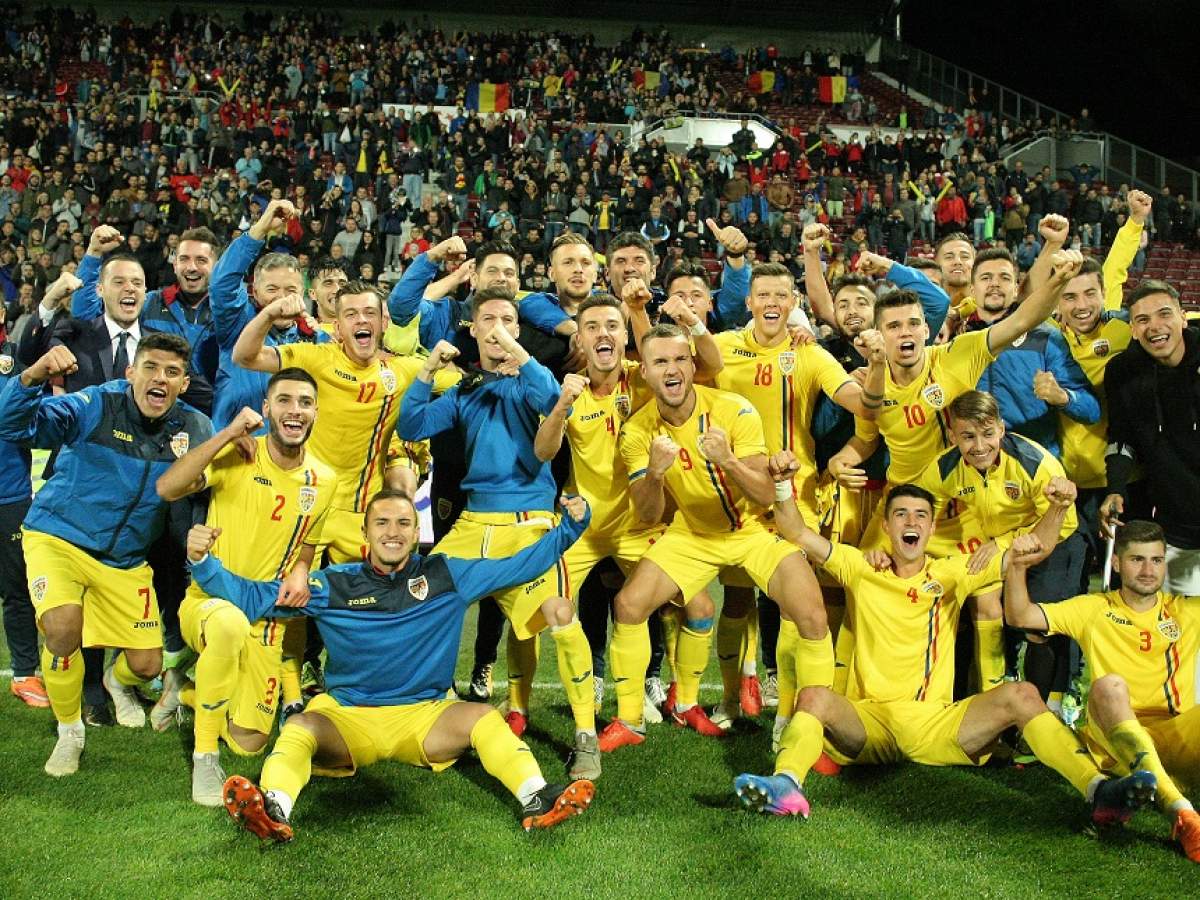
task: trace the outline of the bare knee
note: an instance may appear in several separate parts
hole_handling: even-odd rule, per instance
[[[286,727],[295,727],[306,731],[315,736],[319,735],[321,728],[324,724],[320,717],[309,713],[301,712],[287,717]]]
[[[831,702],[835,695],[829,688],[822,686],[806,686],[800,690],[796,697],[795,710],[803,711],[823,720],[825,714],[828,710]]]
[[[627,588],[623,588],[616,596],[614,600],[614,616],[617,623],[624,624],[640,624],[645,621],[647,617],[638,598],[630,593]]]
[[[575,617],[575,606],[570,600],[560,597],[554,597],[542,604],[541,611],[548,626],[552,628],[569,625]]]
[[[711,620],[715,614],[715,604],[706,592],[701,592],[689,601],[684,608],[688,621]]]
[[[268,735],[258,731],[241,727],[230,721],[229,732],[237,746],[235,750],[246,755],[256,755],[267,745]]]
[[[1023,681],[1005,684],[993,690],[999,691],[1006,709],[1014,721],[1023,722],[1035,717],[1047,709],[1037,689],[1032,683]]]
[[[1108,674],[1098,679],[1092,684],[1089,696],[1089,702],[1097,705],[1102,708],[1111,708],[1129,704],[1129,693],[1127,683],[1119,674]]]
[[[54,656],[67,657],[80,649],[82,640],[82,608],[75,606],[63,606],[49,610],[41,617],[39,624],[44,634],[46,647]]]
[[[158,676],[162,670],[162,653],[160,649],[151,650],[126,650],[125,654],[127,663],[131,671],[140,678],[144,680],[149,680]]]

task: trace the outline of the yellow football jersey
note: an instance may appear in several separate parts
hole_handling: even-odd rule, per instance
[[[709,462],[700,450],[700,435],[716,426],[726,431],[735,456],[740,459],[766,453],[762,422],[756,410],[744,397],[711,388],[695,386],[696,404],[691,416],[681,426],[675,427],[663,420],[655,403],[648,403],[625,423],[619,438],[620,450],[630,483],[644,477],[648,468],[651,442],[660,435],[670,437],[681,449],[665,477],[665,489],[678,507],[673,522],[697,533],[721,533],[739,530],[749,518],[764,513],[764,508],[750,503],[720,466]]]
[[[1040,605],[1049,623],[1049,632],[1068,635],[1080,644],[1093,681],[1113,672],[1124,678],[1129,688],[1131,704],[1137,716],[1151,719],[1174,716],[1187,711],[1195,705],[1197,655],[1200,650],[1200,597],[1185,597],[1160,593],[1154,607],[1141,613],[1129,609],[1118,591],[1081,595],[1056,603]]]
[[[319,544],[327,513],[333,502],[337,480],[333,470],[307,449],[302,465],[284,470],[271,459],[265,435],[256,439],[258,448],[253,461],[247,463],[233,445],[223,448],[205,470],[204,477],[211,494],[206,523],[222,530],[212,550],[232,573],[254,580],[272,580],[282,578],[290,571],[303,544]]]
[[[337,472],[338,482],[333,504],[335,508],[361,512],[371,496],[382,488],[387,449],[397,422],[401,400],[423,365],[423,360],[412,357],[384,356],[364,367],[349,358],[339,343],[319,344],[297,343],[277,346],[282,367],[297,366],[309,372],[318,382],[318,402],[321,411],[314,426],[309,445],[313,452]],[[459,380],[459,373],[442,369],[434,378],[434,390],[445,390]]]
[[[900,387],[893,381],[890,366],[886,376],[885,399],[874,423],[856,418],[856,436],[869,442],[882,435],[890,452],[890,462],[886,477],[892,485],[915,480],[930,460],[949,446],[949,432],[944,410],[960,395],[975,388],[985,369],[996,358],[988,346],[988,333],[986,329],[960,335],[947,344],[926,347],[923,368],[908,386]]]
[[[639,363],[623,360],[622,373],[614,390],[606,396],[596,397],[589,387],[577,398],[566,421],[566,433],[571,455],[571,469],[566,492],[585,496],[591,508],[592,518],[589,530],[594,533],[611,533],[616,529],[636,528],[629,491],[629,478],[619,453],[618,438],[625,420],[652,400],[653,396],[641,375]]]
[[[1005,549],[1017,535],[1030,532],[1051,506],[1043,490],[1052,477],[1064,477],[1063,466],[1055,457],[1037,443],[1017,434],[1007,433],[1002,438],[997,465],[985,473],[965,462],[959,449],[953,447],[931,462],[916,480],[916,484],[930,492],[935,497],[935,516],[940,517],[947,504],[952,501],[967,509],[986,537],[996,539]],[[1068,510],[1059,537],[1064,540],[1076,530],[1078,523],[1073,504]],[[965,553],[974,548],[959,548]]]
[[[955,665],[955,638],[962,604],[977,588],[1002,580],[1002,554],[996,554],[983,572],[973,576],[967,571],[968,555],[959,555],[935,560],[927,556],[923,570],[908,578],[899,578],[891,569],[876,573],[856,547],[834,543],[829,558],[822,565],[847,591],[847,621],[852,622],[855,644],[846,689],[846,698],[882,701],[928,701],[948,703],[952,701]]]
[[[743,329],[719,333],[714,337],[721,351],[724,367],[716,377],[716,387],[741,395],[752,403],[762,419],[767,452],[772,455],[785,449],[793,451],[801,465],[794,480],[803,495],[806,482],[813,481],[811,493],[815,490],[816,469],[815,444],[811,431],[812,418],[821,390],[832,400],[839,389],[851,380],[837,360],[823,348],[814,343],[793,348],[789,339],[769,348],[754,340],[753,325]]]

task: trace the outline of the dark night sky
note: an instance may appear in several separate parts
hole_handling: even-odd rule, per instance
[[[1197,62],[1200,33],[1200,10],[1192,0],[1100,0],[1063,3],[1045,0],[1037,4],[1014,0],[991,3],[962,2],[951,4],[916,1],[904,4],[903,31],[906,41],[1073,115],[1086,105],[1099,127],[1191,167],[1200,169],[1200,67]]]

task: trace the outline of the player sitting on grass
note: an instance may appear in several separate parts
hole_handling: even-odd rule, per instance
[[[260,837],[286,843],[294,837],[288,819],[296,798],[313,773],[344,776],[381,759],[394,759],[440,772],[473,748],[488,772],[498,778],[521,802],[524,829],[549,827],[583,811],[595,793],[592,783],[582,779],[565,786],[548,786],[533,755],[492,706],[449,699],[466,607],[477,598],[530,580],[551,567],[586,528],[591,514],[582,498],[562,499],[566,512],[560,524],[533,545],[503,560],[465,560],[413,554],[420,535],[415,503],[404,493],[386,490],[375,495],[364,510],[364,533],[369,550],[365,561],[330,566],[310,578],[311,598],[301,610],[276,606],[280,581],[254,581],[233,575],[209,551],[221,531],[199,524],[189,532],[188,551],[193,577],[208,594],[226,599],[242,610],[250,621],[301,613],[314,617],[328,652],[326,692],[313,699],[303,713],[289,717],[262,769],[261,790],[244,777],[234,775],[225,784],[225,806],[235,820]]]
[[[1180,789],[1200,787],[1200,711],[1195,702],[1197,654],[1200,649],[1200,599],[1162,593],[1166,569],[1166,546],[1162,527],[1146,521],[1131,521],[1117,529],[1112,567],[1122,580],[1119,590],[1082,595],[1050,605],[1031,602],[1027,585],[1027,561],[1017,557],[1006,575],[1005,614],[1010,625],[1045,634],[1065,635],[1080,643],[1092,679],[1088,702],[1088,722],[1083,732],[1089,746],[1104,768],[1126,773],[1135,767],[1156,775],[1159,804],[1174,820],[1173,836],[1191,861],[1200,862],[1200,816]]]
[[[884,528],[894,550],[888,566],[878,571],[855,547],[832,543],[810,529],[797,512],[790,486],[797,462],[787,450],[770,459],[771,473],[782,486],[775,508],[779,531],[797,544],[847,589],[849,621],[854,621],[856,644],[844,697],[825,687],[805,687],[798,695],[795,714],[783,734],[773,776],[739,775],[734,790],[746,808],[778,815],[808,815],[810,807],[801,784],[824,750],[837,764],[888,764],[905,760],[935,766],[985,764],[998,737],[1010,727],[1018,727],[1037,756],[1074,785],[1092,804],[1092,820],[1098,824],[1127,820],[1154,793],[1155,775],[1141,770],[1118,780],[1107,779],[1080,748],[1076,737],[1046,708],[1031,683],[1008,683],[953,703],[954,639],[963,602],[979,585],[998,581],[1008,561],[1026,555],[1032,563],[1040,561],[1055,544],[1062,520],[1075,498],[1074,486],[1064,479],[1055,487],[1050,508],[1030,535],[1017,537],[1009,551],[995,555],[981,573],[971,574],[967,554],[932,560],[925,551],[934,527],[934,499],[927,491],[913,485],[899,485],[890,490],[884,506]]]

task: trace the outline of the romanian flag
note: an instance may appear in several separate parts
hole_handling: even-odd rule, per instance
[[[821,76],[818,82],[818,94],[820,102],[831,104],[843,103],[846,97],[847,79],[843,76]]]
[[[749,90],[755,93],[768,93],[773,91],[775,86],[775,72],[764,70],[752,73],[748,80],[748,86]]]
[[[465,99],[467,108],[480,112],[505,112],[510,106],[510,96],[509,85],[505,83],[475,82],[468,87]]]
[[[661,83],[661,74],[657,71],[638,70],[634,74],[634,84],[639,90],[649,92],[658,93]]]

